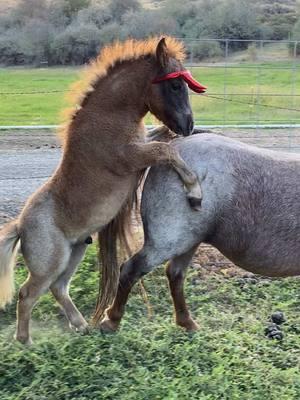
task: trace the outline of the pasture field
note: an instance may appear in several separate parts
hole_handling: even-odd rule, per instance
[[[120,332],[114,335],[103,335],[95,330],[86,336],[79,336],[69,331],[65,320],[49,295],[44,296],[34,310],[32,329],[35,344],[28,349],[13,340],[15,325],[15,304],[10,305],[5,312],[0,312],[0,400],[88,400],[93,399],[128,400],[132,399],[145,400],[261,400],[266,398],[272,400],[300,400],[300,312],[300,279],[285,279],[248,281],[237,277],[228,278],[217,274],[204,275],[196,268],[190,270],[186,287],[187,296],[191,309],[201,326],[201,330],[194,334],[187,334],[175,326],[172,319],[172,309],[166,281],[161,267],[146,278],[145,283],[152,308],[152,318],[148,317],[147,310],[137,286],[130,299]],[[92,313],[98,287],[95,246],[91,246],[72,283],[71,293],[75,302],[87,318]],[[271,312],[278,309],[284,312],[287,320],[282,329],[285,335],[282,341],[268,339],[263,335]],[[19,284],[25,279],[26,273],[20,260],[16,278]]]
[[[278,107],[289,108],[300,110],[300,76],[297,63],[292,65],[292,61],[281,61],[279,62],[267,62],[258,64],[242,63],[230,63],[225,70],[223,64],[205,64],[191,68],[194,75],[200,82],[208,86],[207,96],[192,95],[192,102],[196,123],[203,125],[226,124],[285,123],[300,123],[300,112],[274,108],[263,107],[262,104]],[[0,68],[0,125],[38,125],[59,124],[59,115],[65,104],[64,93],[68,88],[80,75],[80,68],[73,68],[42,68],[38,69],[22,68]],[[226,97],[229,102],[223,102],[224,84],[226,88]],[[153,118],[149,116],[145,119],[147,123],[154,123]],[[209,96],[222,97],[218,99]]]

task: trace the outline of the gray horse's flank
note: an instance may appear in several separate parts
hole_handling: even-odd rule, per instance
[[[189,209],[179,182],[170,169],[163,167],[151,169],[145,185],[142,204],[142,215],[145,226],[146,246],[148,241],[160,250],[164,260],[180,255],[195,245],[205,242],[213,245],[236,264],[252,272],[272,276],[288,276],[300,274],[300,156],[260,149],[237,142],[227,138],[214,135],[204,134],[178,141],[177,147],[185,161],[196,171],[203,187],[203,203],[201,212],[197,213]]]
[[[152,167],[145,183],[142,200],[142,216],[145,234],[145,242],[143,248],[122,266],[118,293],[113,305],[107,310],[105,318],[102,323],[102,330],[116,330],[121,319],[130,289],[139,278],[149,272],[156,266],[168,260],[167,274],[174,303],[177,323],[189,330],[197,329],[197,325],[192,319],[186,306],[183,291],[183,283],[186,269],[196,249],[202,241],[214,246],[237,265],[251,272],[271,276],[289,276],[300,275],[300,156],[260,149],[224,137],[211,134],[202,134],[176,141],[176,146],[182,157],[197,174],[201,183],[203,194],[202,210],[197,213],[189,207],[182,185],[175,173],[168,166]]]

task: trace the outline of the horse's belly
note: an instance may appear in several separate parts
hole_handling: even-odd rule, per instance
[[[269,208],[265,206],[265,203],[258,203],[256,207],[249,204],[249,200],[244,201],[249,205],[243,207],[230,207],[228,212],[218,225],[212,238],[213,244],[226,256],[236,264],[246,270],[259,274],[269,276],[293,276],[300,275],[300,214],[299,209],[296,205],[288,207],[282,203],[281,197],[278,197],[278,206],[275,198],[271,197]],[[293,198],[290,193],[289,198]],[[244,203],[240,201],[239,205]]]
[[[67,221],[67,228],[65,231],[70,240],[76,242],[86,238],[88,236],[99,231],[113,219],[114,219],[131,195],[134,190],[136,180],[128,178],[120,180],[110,188],[110,190],[103,193],[103,191],[99,190],[99,195],[93,193],[92,201],[89,202],[87,198],[86,203],[81,205],[81,210],[73,214],[71,219]]]
[[[125,191],[125,190],[115,192],[103,199],[91,209],[91,212],[87,224],[88,228],[91,233],[99,231],[103,227],[109,223],[119,212],[126,201],[130,193],[129,190]]]
[[[240,249],[230,249],[230,250],[219,248],[222,253],[234,263],[238,266],[253,273],[271,277],[295,276],[300,275],[300,259],[299,248],[295,248],[293,250],[284,246],[281,246],[275,250],[271,248],[260,249],[256,248],[248,248],[245,252],[241,252]]]

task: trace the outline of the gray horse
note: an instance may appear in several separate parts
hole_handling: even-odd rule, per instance
[[[183,288],[185,273],[195,251],[201,242],[210,243],[237,265],[251,272],[271,276],[289,276],[300,275],[300,156],[261,149],[213,134],[203,134],[177,140],[176,146],[185,161],[198,175],[203,189],[203,199],[201,212],[192,210],[187,201],[182,183],[172,169],[164,166],[152,168],[146,180],[142,198],[142,217],[144,226],[145,240],[143,248],[122,266],[117,295],[113,304],[107,311],[101,325],[102,331],[116,330],[122,317],[129,292],[136,281],[156,267],[168,259],[167,274],[175,308],[177,324],[189,330],[197,330],[197,325],[190,315],[185,302]]]

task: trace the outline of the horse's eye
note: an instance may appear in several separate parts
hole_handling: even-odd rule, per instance
[[[181,83],[178,81],[175,80],[171,81],[171,86],[174,91],[177,91],[181,89]]]

